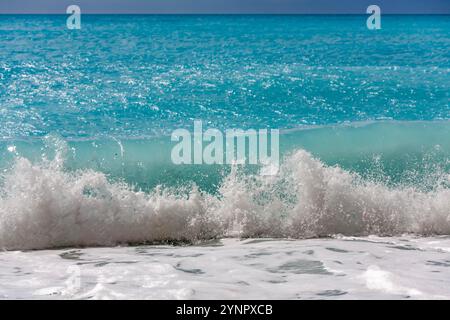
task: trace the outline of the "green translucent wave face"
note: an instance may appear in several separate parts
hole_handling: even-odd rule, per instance
[[[367,179],[393,185],[406,185],[425,190],[447,184],[450,170],[450,122],[378,122],[374,123],[321,127],[281,132],[280,140],[280,157],[282,158],[299,149],[307,150],[326,165],[335,166],[357,173]],[[108,138],[92,140],[64,140],[50,136],[45,139],[33,139],[2,142],[0,146],[1,167],[6,171],[18,156],[27,158],[38,164],[45,159],[54,159],[56,151],[63,149],[65,170],[90,169],[107,173],[112,180],[122,180],[143,190],[148,190],[158,185],[173,186],[188,185],[194,183],[208,191],[215,191],[231,168],[226,165],[174,165],[171,160],[171,151],[177,142],[172,142],[168,136],[150,139],[125,139],[121,140]],[[257,166],[248,165],[242,167],[242,171],[257,173]]]

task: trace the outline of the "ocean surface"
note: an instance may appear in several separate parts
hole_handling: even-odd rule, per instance
[[[273,291],[287,298],[355,296],[372,297],[339,273],[357,277],[367,290],[402,297],[450,297],[450,292],[439,283],[450,260],[444,236],[450,233],[450,16],[382,16],[382,30],[367,30],[365,16],[156,16],[82,16],[81,30],[68,30],[64,15],[0,15],[0,249],[21,250],[172,243],[197,244],[225,237],[225,245],[206,249],[202,247],[176,247],[172,253],[205,255],[204,250],[217,250],[212,258],[251,266],[254,252],[263,261],[252,266],[272,276],[274,282],[253,286],[255,297],[268,298]],[[173,165],[171,133],[180,128],[191,130],[195,120],[202,120],[204,129],[279,129],[281,165],[277,176],[260,176],[258,166],[226,165]],[[144,261],[146,246],[102,249],[74,249],[76,259],[109,263],[124,254],[131,264],[122,270],[135,274],[134,268],[148,268],[153,261],[157,280],[149,280],[149,288],[163,283],[162,296],[195,298],[209,297],[208,292],[196,295],[196,285],[180,291],[183,279],[172,287],[175,272],[196,278],[210,275],[194,262],[206,260],[188,259],[194,266],[179,265],[170,257]],[[58,268],[68,267],[57,251],[13,252],[0,253],[2,275],[0,297],[29,297],[31,289],[50,284],[35,269],[18,282],[12,270],[39,259]],[[409,268],[411,262],[422,266],[417,276],[430,276],[430,283],[417,287],[390,279],[402,267]],[[447,249],[432,249],[424,259],[419,245],[410,250],[390,249],[371,238],[387,236],[386,243],[404,241],[413,245],[444,241]],[[276,284],[306,276],[321,288],[332,274],[337,286],[298,292]],[[247,291],[243,278],[238,291],[228,280],[213,294],[239,298]],[[83,297],[129,297],[136,293],[125,288],[116,295],[105,286]],[[239,243],[247,238],[316,239],[312,240],[276,240],[251,247]],[[271,254],[265,257],[264,251],[288,250],[277,268]],[[303,255],[302,251],[314,251],[319,246],[321,257]],[[337,237],[362,237],[360,242],[350,242]],[[51,296],[62,296],[46,289],[36,292]],[[405,255],[404,264],[396,265],[400,253]],[[343,245],[335,250],[326,250],[330,240],[332,246]],[[166,247],[156,247],[157,255],[166,251]],[[374,263],[378,257],[386,262],[384,266]],[[352,265],[360,255],[362,266]],[[234,253],[246,261],[235,261]]]

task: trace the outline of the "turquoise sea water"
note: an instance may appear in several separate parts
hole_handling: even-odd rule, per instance
[[[104,174],[109,183],[124,182],[128,188],[151,194],[156,189],[196,186],[222,200],[230,186],[229,166],[174,166],[170,160],[170,133],[177,128],[192,128],[193,120],[202,120],[205,128],[281,129],[280,142],[284,173],[297,170],[293,159],[316,163],[294,178],[294,186],[326,183],[320,190],[330,188],[331,170],[341,170],[367,185],[371,183],[385,190],[368,202],[357,197],[346,199],[346,204],[360,204],[355,208],[340,204],[344,211],[365,214],[386,210],[373,204],[387,203],[409,188],[418,194],[412,198],[405,197],[394,211],[424,211],[423,206],[439,212],[450,212],[450,202],[439,202],[433,192],[448,192],[450,159],[450,16],[382,16],[382,30],[367,30],[365,16],[96,16],[82,15],[82,30],[67,30],[65,16],[1,15],[0,21],[0,166],[3,170],[0,214],[13,209],[21,215],[24,209],[6,203],[8,198],[17,197],[21,202],[32,201],[25,211],[32,217],[41,206],[53,203],[50,211],[65,212],[66,199],[60,203],[47,193],[38,194],[35,190],[64,189],[77,183],[84,184],[75,201],[70,193],[63,196],[82,206],[93,199],[90,182],[67,174]],[[248,173],[233,183],[243,183],[251,194],[247,196],[263,206],[253,208],[250,212],[267,211],[264,220],[274,212],[287,212],[280,220],[299,215],[291,213],[293,203],[302,204],[302,197],[311,197],[317,190],[297,194],[297,199],[282,189],[286,176],[267,189],[247,181],[252,174]],[[280,234],[297,236],[307,234],[302,228],[293,232],[291,220],[289,231]],[[29,159],[37,167],[25,169],[16,163]],[[51,159],[63,149],[63,165]],[[241,211],[250,210],[235,199],[230,201]],[[60,178],[56,181],[47,181],[52,175],[43,172],[48,169]],[[426,197],[441,204],[434,207],[419,197]],[[315,203],[328,203],[327,196],[319,199],[313,195]],[[272,233],[261,227],[254,235]],[[114,199],[113,185],[107,185],[108,193]],[[117,212],[139,210],[121,207]],[[305,177],[320,168],[326,171]],[[344,186],[351,192],[354,182]],[[417,231],[410,226],[401,231]],[[330,233],[343,230],[330,228]],[[407,206],[414,202],[414,210]]]
[[[82,16],[82,30],[67,30],[65,16],[2,16],[0,20],[0,92],[1,120],[0,135],[3,139],[14,138],[41,137],[54,132],[68,138],[89,138],[109,135],[122,138],[152,136],[168,133],[176,127],[192,125],[192,119],[202,119],[219,128],[234,126],[242,128],[274,127],[279,128],[296,128],[303,125],[323,125],[357,121],[392,120],[445,120],[449,119],[450,16],[383,16],[383,28],[377,31],[367,30],[365,15],[357,16]]]

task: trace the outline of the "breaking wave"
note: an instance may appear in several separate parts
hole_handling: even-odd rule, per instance
[[[445,171],[433,182],[434,186],[425,190],[413,185],[389,185],[381,179],[370,179],[352,171],[325,164],[305,150],[299,149],[286,155],[277,176],[260,176],[233,168],[224,178],[216,192],[202,191],[194,185],[187,187],[167,187],[159,186],[149,191],[140,191],[125,182],[111,181],[106,174],[90,169],[72,171],[64,170],[64,160],[58,157],[51,161],[42,161],[37,164],[23,157],[18,157],[13,167],[6,172],[2,180],[0,199],[0,248],[9,250],[20,249],[37,249],[70,246],[107,246],[132,243],[145,243],[167,241],[186,241],[193,242],[220,237],[285,237],[300,238],[329,236],[337,234],[350,235],[393,235],[406,233],[427,234],[450,234],[450,199],[449,176]]]

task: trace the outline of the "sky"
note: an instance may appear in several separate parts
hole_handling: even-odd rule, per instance
[[[450,14],[450,0],[0,0],[0,14],[15,13],[22,13],[65,14],[66,8],[72,4],[80,6],[82,13],[143,13],[166,14],[170,13],[181,14],[253,14],[276,13],[293,14],[365,14],[366,8],[373,3],[380,6],[382,13],[387,14],[393,13],[408,14]]]

